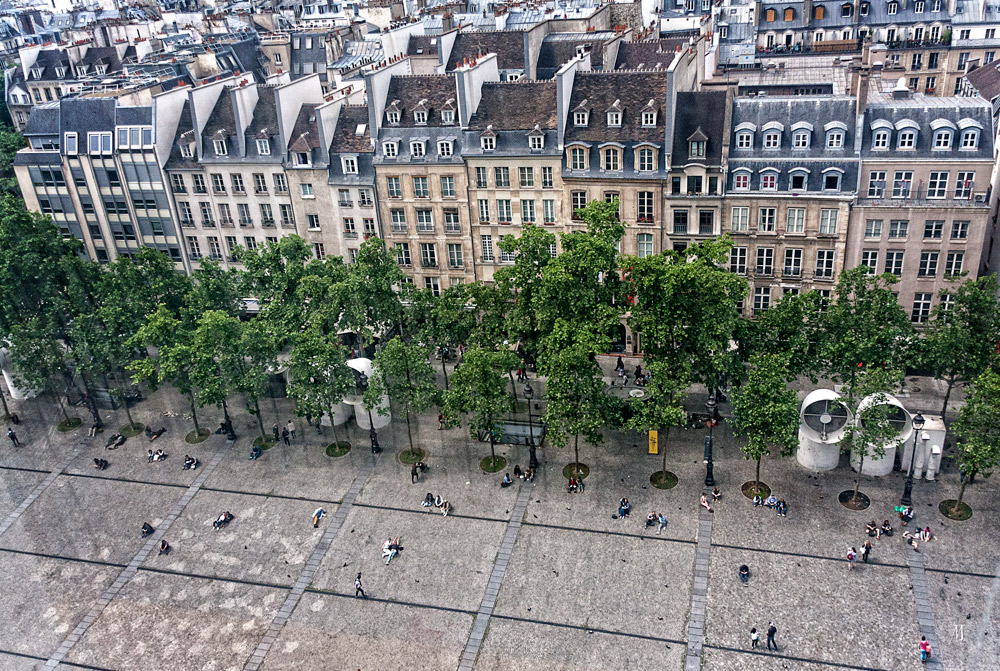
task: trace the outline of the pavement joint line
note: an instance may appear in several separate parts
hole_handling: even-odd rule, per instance
[[[508,567],[508,560],[499,556],[495,561],[474,622],[459,662],[459,669],[472,668],[478,656],[486,630],[496,604],[499,588],[503,581]],[[505,547],[512,549],[519,533],[523,517],[526,513],[529,500],[534,491],[534,483],[522,482],[501,543],[502,552]],[[491,583],[497,586],[492,588]]]
[[[55,668],[60,664],[75,644],[103,612],[107,605],[115,598],[138,571],[139,565],[157,545],[172,525],[164,519],[112,584],[79,623],[51,657],[46,661],[45,668]],[[196,492],[221,462],[230,443],[226,443],[218,448],[212,458],[204,467],[189,487],[189,492]],[[180,515],[192,498],[181,497],[173,506],[169,514]]]
[[[244,667],[244,671],[257,671],[262,663],[271,646],[277,639],[280,632],[311,583],[334,539],[342,528],[348,514],[368,478],[374,470],[375,459],[373,458],[358,470],[352,483],[318,543],[301,571],[285,601],[273,619],[266,633]]]
[[[700,664],[704,643],[704,602],[695,600],[696,598],[707,594],[708,578],[694,576],[693,581],[690,609],[692,616],[689,620],[688,627],[688,642],[686,659],[689,666],[696,660]],[[703,507],[699,509],[699,519],[694,566],[694,570],[708,572],[710,567],[710,559],[713,513]],[[705,494],[709,493],[706,486]]]
[[[55,467],[28,495],[0,524],[0,535],[6,532],[17,520],[24,512],[59,476],[79,454],[80,450],[79,445],[72,448],[69,454],[62,459]]]
[[[932,607],[930,603],[928,586],[922,559],[912,547],[907,547],[907,561],[909,566],[910,580],[916,604],[918,630],[920,635],[925,637],[932,647],[933,654],[925,663],[925,667],[933,671],[942,671],[941,650],[938,641]]]

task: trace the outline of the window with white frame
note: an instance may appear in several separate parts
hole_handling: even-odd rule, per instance
[[[442,157],[449,157],[453,155],[453,142],[449,140],[440,140],[437,145],[438,151],[438,155]]]
[[[885,258],[884,272],[897,276],[901,276],[902,272],[904,252],[896,250],[886,251]]]
[[[68,132],[64,134],[63,148],[66,154],[78,154],[78,134],[74,132]]]
[[[874,170],[869,173],[869,178],[867,196],[869,198],[882,198],[884,194],[886,174],[885,171],[878,171]]]
[[[454,176],[442,176],[440,179],[442,197],[447,198],[452,198],[456,197],[455,180]]]
[[[933,294],[930,292],[919,292],[914,294],[914,298],[911,316],[911,321],[915,323],[925,323],[929,318],[931,311],[932,298]]]
[[[810,145],[810,135],[808,131],[802,130],[793,132],[793,149],[807,149]]]
[[[621,165],[620,160],[620,150],[617,148],[606,148],[602,151],[603,167],[604,171],[615,171],[620,170]]]
[[[433,217],[432,210],[428,209],[416,209],[416,228],[418,233],[434,233],[434,228]]]
[[[970,221],[961,221],[957,220],[952,223],[951,234],[951,240],[962,240],[967,239],[970,225]]]
[[[894,174],[892,198],[909,198],[912,184],[913,171],[896,171]]]
[[[934,132],[933,141],[933,149],[938,150],[946,150],[951,148],[952,140],[952,132],[948,129],[939,129]]]
[[[777,190],[777,172],[767,172],[761,174],[761,190]]]
[[[732,247],[730,254],[730,264],[729,268],[730,272],[740,275],[745,275],[747,271],[747,247]]]
[[[400,117],[400,113],[397,111],[387,111],[387,123],[391,125],[395,125],[399,123]]]
[[[620,127],[622,117],[621,112],[616,111],[612,111],[607,113],[607,122],[609,127]]]
[[[734,190],[749,190],[750,184],[750,173],[744,171],[742,172],[738,172],[734,174]]]
[[[815,276],[818,278],[829,279],[833,278],[834,264],[834,250],[830,249],[821,249],[817,251]]]
[[[791,233],[804,233],[805,208],[787,208],[786,227],[786,232]]]
[[[493,136],[481,136],[481,146],[482,150],[486,151],[490,151],[495,150],[496,146],[496,138]]]
[[[403,209],[390,209],[391,231],[397,233],[405,233],[407,230],[407,226],[405,212]]]
[[[397,157],[398,153],[398,144],[395,142],[384,142],[382,146],[384,156],[388,158],[393,158]]]
[[[408,243],[397,243],[395,246],[398,266],[411,266],[411,259],[409,245]]]
[[[263,156],[267,156],[271,154],[269,140],[265,139],[256,139],[256,148],[258,155]]]
[[[787,277],[800,277],[802,273],[802,262],[803,250],[800,248],[786,248],[785,251],[783,267],[783,275]]]
[[[873,274],[877,273],[878,258],[879,250],[862,250],[861,265],[869,268],[870,272]]]
[[[841,187],[841,179],[842,175],[839,171],[833,170],[826,171],[823,176],[823,189],[826,191],[839,191]]]
[[[776,131],[769,131],[764,134],[764,149],[778,149],[780,146],[780,133]]]
[[[642,127],[654,127],[656,124],[656,111],[646,111],[642,113]]]
[[[574,126],[579,127],[588,125],[588,113],[583,111],[578,111],[574,113]]]
[[[535,151],[544,149],[544,135],[530,135],[529,138],[529,149]]]
[[[841,130],[832,130],[827,132],[826,137],[826,147],[829,149],[837,149],[843,147],[844,137],[844,132]]]
[[[819,234],[824,235],[835,235],[837,232],[838,209],[821,209],[820,214]]]
[[[890,132],[887,130],[882,129],[875,132],[872,138],[872,149],[883,150],[888,149],[889,144]]]
[[[654,219],[654,192],[650,191],[640,191],[637,195],[637,221],[643,223],[653,223]]]
[[[752,148],[753,142],[753,134],[748,131],[742,131],[737,133],[736,138],[736,145],[738,149],[745,149]]]
[[[113,137],[111,133],[107,132],[99,133],[88,133],[88,154],[111,154],[113,151]]]
[[[418,125],[426,125],[427,121],[427,111],[418,110],[414,112],[414,123]]]
[[[585,150],[579,147],[575,147],[570,149],[570,169],[575,170],[582,170],[586,169],[586,157]]]
[[[220,156],[224,156],[228,154],[228,150],[227,145],[225,140],[214,140],[213,143],[215,155]]]
[[[412,157],[416,158],[420,158],[425,156],[426,150],[426,146],[424,141],[410,141],[410,152]]]
[[[525,167],[523,166],[518,168],[518,184],[520,188],[534,188],[534,172],[532,167]]]
[[[549,224],[555,222],[555,201],[551,199],[545,199],[543,202],[543,222]]]
[[[489,201],[485,199],[478,199],[479,219],[480,223],[488,223],[490,220],[490,214]]]
[[[776,208],[764,207],[758,208],[758,230],[761,232],[775,232],[776,212]]]
[[[973,191],[975,180],[975,173],[971,171],[961,171],[957,173],[955,189],[955,198],[960,199],[966,199],[971,198]]]
[[[454,123],[454,110],[446,109],[441,111],[441,120],[443,124],[450,124]]]
[[[754,292],[753,312],[755,316],[769,309],[770,305],[771,291],[771,287],[755,287]]]
[[[637,239],[637,257],[642,258],[653,255],[653,234],[638,234]]]
[[[512,223],[512,208],[510,199],[497,199],[498,215],[498,221],[502,224],[508,224]]]
[[[749,207],[743,206],[737,206],[731,208],[731,230],[735,232],[744,232],[748,231],[749,213]]]
[[[481,241],[481,254],[483,262],[494,262],[494,251],[493,247],[492,236],[488,234],[480,235]]]
[[[952,251],[947,253],[945,268],[945,275],[960,275],[963,271],[964,252],[958,251]]]
[[[358,174],[358,162],[356,157],[344,156],[342,159],[342,167],[344,174]]]
[[[966,129],[962,131],[960,148],[964,150],[974,150],[978,148],[979,131],[976,129]]]
[[[295,152],[293,156],[293,161],[296,166],[309,166],[311,162],[310,157],[310,152]]]
[[[898,133],[897,140],[897,149],[911,149],[915,148],[916,136],[916,131],[911,129],[904,129]]]
[[[869,219],[866,221],[864,237],[867,239],[880,239],[882,234],[883,220]]]
[[[520,204],[521,208],[521,219],[522,223],[534,223],[536,220],[536,212],[535,201],[530,199],[522,199]]]
[[[655,169],[654,160],[654,151],[649,148],[643,148],[638,151],[638,171],[651,171]]]
[[[313,185],[310,183],[301,183],[300,186],[301,198],[315,198],[314,194]]]
[[[413,183],[414,197],[419,198],[428,198],[429,196],[428,178],[425,176],[414,176],[412,179]]]
[[[945,198],[946,196],[949,174],[947,171],[930,171],[929,176],[927,190],[927,198],[934,199]]]

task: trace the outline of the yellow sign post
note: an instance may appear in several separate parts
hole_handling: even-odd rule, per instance
[[[653,430],[649,430],[649,444],[648,446],[649,454],[658,454],[658,436],[657,431]]]

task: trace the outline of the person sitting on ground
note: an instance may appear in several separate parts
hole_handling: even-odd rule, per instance
[[[150,463],[154,462],[155,456],[152,450],[148,450],[147,460]]]
[[[99,470],[105,470],[108,466],[107,460],[102,459],[98,458],[94,458],[94,467]]]
[[[514,473],[514,477],[518,479],[522,479],[523,475],[523,473],[519,465],[515,465],[513,473]]]
[[[156,530],[148,523],[144,522],[141,529],[142,533],[142,538],[146,538]]]
[[[712,498],[713,502],[718,502],[721,498],[721,494],[720,489],[717,485],[713,490],[712,494]]]
[[[213,523],[213,528],[217,530],[221,528],[227,524],[234,519],[233,515],[229,511],[225,511],[219,515],[219,516]]]
[[[87,434],[91,437],[96,436],[100,429],[100,428],[96,422],[91,425],[91,426]]]
[[[452,505],[446,500],[444,500],[441,507],[442,512],[443,516],[447,516],[452,510]]]
[[[504,476],[501,482],[501,487],[504,488],[510,487],[513,482],[511,478],[509,473],[504,475]]]
[[[435,507],[439,508],[439,509],[443,506],[444,500],[441,495],[437,495],[434,503]]]
[[[435,502],[433,494],[429,491],[421,504],[422,507],[429,507],[433,506]]]
[[[623,497],[624,498],[620,499],[618,513],[620,518],[624,518],[629,516],[631,507],[628,499]]]
[[[754,507],[762,506],[763,504],[763,499],[760,495],[755,494],[753,498],[753,503]]]
[[[145,431],[145,435],[148,439],[152,440],[153,436],[153,432],[152,429],[148,426],[146,426]]]
[[[787,509],[787,505],[784,499],[779,499],[777,504],[776,509],[778,516],[786,516]]]
[[[748,566],[744,564],[739,567],[739,577],[741,581],[744,585],[748,584],[750,574]]]
[[[121,435],[117,433],[113,433],[109,438],[106,443],[106,449],[115,449],[118,447],[117,442],[121,437]]]
[[[898,517],[902,522],[902,526],[907,526],[909,522],[913,519],[914,513],[912,507],[908,506],[898,513]]]
[[[423,462],[422,461],[418,461],[416,465],[417,469],[422,473],[423,473],[427,471],[429,467]]]
[[[261,456],[262,452],[261,448],[257,445],[253,445],[250,453],[249,460],[255,460]]]
[[[653,527],[656,523],[657,517],[655,511],[651,511],[647,516],[645,524],[646,528]]]
[[[159,550],[158,554],[160,555],[169,554],[171,547],[164,538],[162,539],[159,546]]]
[[[777,504],[777,497],[772,493],[766,500],[764,505],[769,508],[775,508]]]
[[[929,526],[925,526],[919,533],[919,538],[921,542],[927,542],[932,538],[932,533]]]
[[[386,566],[390,563],[392,558],[395,557],[398,552],[398,545],[395,546],[391,537],[383,544],[382,551],[382,558],[386,560]]]
[[[879,531],[879,537],[883,534],[890,537],[894,534],[894,530],[887,519],[885,519]]]
[[[217,434],[221,434],[226,433],[226,426],[225,422],[220,422],[219,428],[214,432]]]
[[[197,468],[199,464],[198,459],[185,455],[184,463],[183,468],[188,470],[192,470]]]
[[[533,482],[535,473],[535,468],[530,468],[525,471],[525,480],[529,482]]]
[[[871,520],[866,526],[866,531],[869,537],[874,537],[878,535],[878,528],[876,524],[875,520]]]
[[[163,461],[168,455],[162,451],[164,450],[157,450],[154,454],[154,461],[157,462]]]
[[[568,482],[568,486],[567,489],[568,493],[575,493],[578,488],[577,481],[575,478],[571,477]]]

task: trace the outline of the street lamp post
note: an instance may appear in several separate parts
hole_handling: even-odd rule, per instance
[[[909,507],[912,503],[911,497],[913,485],[913,474],[917,444],[920,432],[925,423],[923,416],[919,412],[912,418],[912,424],[914,431],[914,437],[909,468],[905,482],[904,489],[900,502],[901,505]]]
[[[526,383],[524,386],[523,391],[528,407],[529,431],[529,468],[537,468],[538,464],[536,453],[536,447],[534,439],[532,414],[531,403],[534,393],[530,385]]]
[[[705,455],[706,473],[704,483],[706,487],[715,486],[714,473],[713,453],[714,439],[714,419],[717,403],[713,395],[710,395],[706,403],[709,414],[710,437],[706,437],[705,448]]]
[[[222,404],[224,415],[224,420],[226,436],[228,441],[235,441],[236,436],[231,418],[228,412],[227,404],[225,399],[223,399]]]
[[[371,443],[371,449],[373,454],[377,454],[382,451],[379,445],[376,430],[374,426],[372,413],[370,407],[362,400],[368,413],[370,428],[369,435]],[[363,373],[359,373],[358,385],[363,393],[368,387],[368,377]]]

